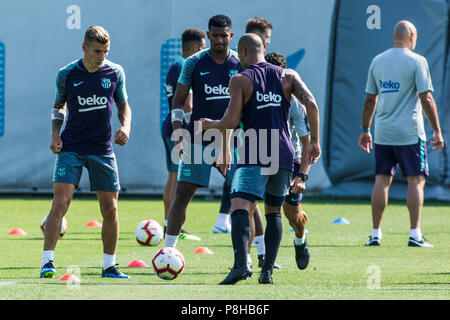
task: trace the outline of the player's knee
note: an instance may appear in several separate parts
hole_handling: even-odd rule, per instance
[[[191,184],[185,183],[178,183],[176,190],[176,193],[174,201],[176,205],[180,205],[184,206],[188,204],[196,190],[196,186]]]
[[[60,217],[64,216],[70,204],[71,200],[71,198],[64,195],[55,195],[53,199],[53,208],[52,213]]]
[[[408,185],[411,186],[419,186],[423,185],[424,187],[426,180],[424,175],[418,175],[416,176],[407,176]]]

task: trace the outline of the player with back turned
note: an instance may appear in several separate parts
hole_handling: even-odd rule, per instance
[[[261,284],[273,283],[272,277],[273,269],[282,237],[281,208],[291,185],[294,193],[299,193],[300,177],[295,177],[291,184],[291,176],[293,169],[294,152],[290,138],[288,124],[291,94],[295,95],[306,107],[308,120],[311,130],[311,142],[308,147],[306,161],[314,164],[320,156],[319,133],[319,112],[314,98],[297,73],[291,69],[284,69],[266,62],[264,58],[265,51],[261,38],[255,34],[247,33],[238,42],[238,55],[244,70],[230,80],[230,102],[227,110],[221,120],[202,119],[202,128],[206,130],[213,128],[222,130],[233,129],[241,122],[244,132],[254,129],[258,141],[262,132],[273,132],[278,143],[278,150],[269,150],[272,143],[266,140],[268,152],[279,156],[275,161],[277,168],[267,168],[258,155],[256,164],[251,161],[252,155],[246,152],[243,160],[238,162],[232,183],[231,204],[232,241],[234,252],[234,266],[228,275],[220,284],[231,285],[252,275],[246,258],[250,229],[251,209],[256,201],[264,199],[267,225],[265,234],[266,254],[259,280]],[[252,150],[249,139],[244,139],[244,149]]]

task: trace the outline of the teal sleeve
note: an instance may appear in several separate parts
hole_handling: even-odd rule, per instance
[[[66,86],[66,82],[67,74],[66,70],[62,69],[58,71],[56,78],[56,88],[55,101],[62,103],[66,102],[67,95]]]
[[[119,65],[115,65],[114,71],[115,71],[118,78],[117,80],[117,84],[116,88],[114,92],[114,99],[116,103],[121,103],[127,101],[128,99],[126,88],[126,83],[125,74],[123,68]]]

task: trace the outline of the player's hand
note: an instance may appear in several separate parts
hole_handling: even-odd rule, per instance
[[[321,151],[320,144],[317,142],[312,142],[308,145],[307,154],[307,159],[309,164],[313,164],[317,162],[320,157],[321,153]]]
[[[56,136],[52,135],[51,144],[50,143],[50,148],[54,154],[57,154],[61,152],[63,145],[62,139],[61,139],[59,135]]]
[[[200,126],[198,126],[199,129],[206,130],[212,128],[212,126],[218,121],[207,118],[200,118],[198,121],[200,122]],[[200,130],[198,130],[198,132],[195,133],[198,134],[200,133]]]
[[[372,148],[372,136],[370,132],[361,132],[361,134],[359,140],[359,147],[364,151],[367,153],[370,153],[370,151]]]
[[[230,151],[228,150],[227,149],[225,159],[222,152],[218,154],[215,158],[215,160],[216,166],[219,170],[224,176],[226,175],[226,171],[231,169],[232,155]]]
[[[172,154],[173,152],[178,160],[182,160],[182,156],[185,152],[185,143],[182,136],[180,136],[179,140],[174,144],[172,152]]]
[[[117,145],[121,146],[125,145],[128,141],[129,140],[130,128],[128,127],[123,126],[116,130],[114,139],[114,143],[119,144]]]
[[[434,132],[433,135],[433,139],[430,143],[433,145],[432,150],[438,149],[441,153],[444,147],[444,140],[441,132]]]
[[[294,177],[291,182],[290,184],[291,188],[291,192],[295,194],[303,193],[306,189],[306,184],[301,177]]]

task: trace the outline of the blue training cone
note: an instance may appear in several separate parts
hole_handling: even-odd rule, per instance
[[[343,217],[339,217],[332,221],[332,223],[339,224],[350,224],[350,223],[347,219]]]

